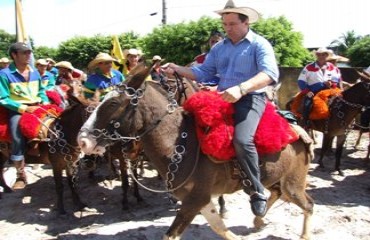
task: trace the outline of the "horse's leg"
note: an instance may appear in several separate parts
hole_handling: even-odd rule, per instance
[[[363,132],[363,131],[361,128],[359,131],[359,135],[356,141],[354,148],[357,149],[360,143]]]
[[[63,169],[63,165],[62,167],[61,164],[54,161],[51,161],[52,166],[53,170],[53,175],[57,197],[57,202],[56,207],[59,214],[66,214],[66,212],[64,206],[64,200],[63,196],[64,190],[62,173]]]
[[[280,188],[280,184],[276,184],[271,187],[268,188],[270,192],[270,196],[268,199],[267,204],[267,208],[266,212],[270,209],[273,204],[281,197],[282,193]],[[254,219],[254,226],[257,230],[261,229],[264,225],[263,217],[259,216],[256,216]]]
[[[334,137],[330,136],[330,138],[328,135],[324,134],[323,140],[322,143],[322,147],[319,158],[318,163],[319,161],[319,165],[322,169],[323,167],[324,169],[323,158],[325,155],[327,151],[330,147],[330,143],[331,144]]]
[[[129,181],[126,164],[127,164],[123,158],[121,158],[119,159],[120,163],[121,179],[122,197],[122,209],[124,210],[128,210],[129,208],[128,200],[127,196],[129,185]]]
[[[304,212],[303,230],[302,231],[301,238],[306,240],[310,239],[310,224],[313,211],[314,202],[312,198],[305,192],[306,180],[305,178],[297,178],[303,180],[299,182],[292,175],[291,178],[287,178],[287,180],[282,183],[282,190],[284,195],[288,197],[288,200],[292,202],[301,208]]]
[[[0,186],[3,187],[4,192],[7,193],[13,192],[12,191],[12,190],[6,183],[4,177],[4,166],[6,159],[0,152]],[[0,194],[0,199],[1,197],[1,192]]]
[[[220,195],[218,198],[219,209],[219,213],[222,218],[225,218],[227,213],[227,210],[225,205],[225,201],[223,195]]]
[[[135,181],[133,181],[134,193],[135,198],[136,196],[137,202],[142,202],[143,200],[143,199],[140,194],[139,189],[138,183]],[[139,173],[138,175],[137,168],[134,168],[133,171],[134,176],[137,180],[139,175]]]
[[[219,235],[228,240],[233,240],[240,239],[240,238],[227,228],[219,214],[218,214],[212,201],[210,201],[206,206],[202,208],[201,213],[206,219],[210,226],[213,230],[215,232]]]
[[[335,164],[335,170],[338,171],[339,175],[343,176],[344,175],[340,168],[342,152],[343,152],[343,147],[346,139],[346,135],[339,135],[341,136],[337,136],[337,148],[335,154],[336,161]]]
[[[78,168],[77,166],[67,166],[67,180],[72,194],[72,198],[73,202],[79,211],[83,210],[87,205],[82,202],[78,193],[76,189],[77,181],[77,174]],[[72,165],[72,163],[70,164]]]
[[[210,195],[206,196],[204,192],[196,191],[192,191],[187,195],[185,199],[182,200],[182,204],[180,208],[177,213],[175,218],[163,239],[166,240],[175,240],[180,239],[182,234],[186,228],[190,225],[194,218],[203,208],[205,206],[210,203],[211,200]],[[214,215],[221,219],[214,207],[213,206]],[[211,212],[205,214],[208,216],[211,215]]]

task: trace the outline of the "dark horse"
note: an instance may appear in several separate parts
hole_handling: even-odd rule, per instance
[[[67,180],[72,193],[73,202],[79,211],[83,209],[87,206],[82,202],[76,189],[77,173],[79,169],[78,162],[81,151],[77,143],[77,135],[84,122],[87,120],[90,114],[89,108],[92,105],[82,98],[77,98],[69,93],[68,100],[70,106],[54,121],[50,127],[51,130],[48,134],[49,142],[41,142],[39,146],[41,155],[38,158],[26,155],[26,163],[42,163],[47,164],[51,163],[56,187],[57,198],[57,202],[56,206],[58,213],[62,214],[66,213],[64,206],[63,189],[63,180],[62,173],[64,169],[66,170]],[[122,154],[121,149],[123,147],[128,148],[128,146],[121,146],[121,144],[114,144],[112,148],[111,156],[120,160],[120,165],[123,195],[122,204],[124,209],[128,209],[128,201],[127,197],[128,189],[128,178],[125,158]],[[4,188],[7,193],[12,191],[6,184],[3,177],[3,167],[8,155],[2,151],[0,155],[0,185]],[[138,185],[134,182],[134,194],[138,201],[143,201],[138,191]],[[130,145],[128,153],[129,156],[134,155],[130,158],[135,160],[136,152],[136,148],[132,149]]]
[[[342,92],[341,96],[336,96],[332,101],[329,108],[330,114],[329,119],[318,120],[314,120],[311,125],[312,129],[323,132],[323,136],[322,147],[318,161],[321,168],[324,168],[323,158],[328,150],[330,149],[334,137],[337,137],[335,156],[335,169],[340,175],[344,175],[341,169],[340,170],[341,156],[343,151],[343,147],[346,139],[346,134],[349,126],[357,115],[361,112],[363,107],[370,106],[370,79],[366,79],[365,77],[361,77],[362,81]]]
[[[200,152],[193,119],[180,108],[171,107],[171,98],[158,84],[144,80],[149,73],[150,69],[146,69],[143,73],[135,76],[122,86],[120,95],[106,100],[95,110],[81,130],[78,140],[80,146],[84,152],[103,154],[110,138],[137,139],[142,142],[146,155],[166,181],[167,190],[183,203],[177,213],[176,217],[163,239],[179,239],[186,228],[200,211],[205,217],[213,230],[225,239],[240,239],[233,233],[227,229],[211,201],[211,197],[226,193],[232,193],[242,188],[242,181],[233,175],[233,163],[229,161],[222,163],[216,163]],[[261,171],[263,178],[262,183],[270,190],[271,195],[268,201],[268,209],[279,198],[295,203],[304,210],[304,225],[301,237],[308,240],[310,236],[309,223],[313,208],[313,200],[305,193],[306,177],[312,156],[312,146],[305,143],[301,138],[290,144],[280,152],[262,157],[262,166]],[[261,227],[263,223],[262,217],[256,217],[254,221],[256,227]]]

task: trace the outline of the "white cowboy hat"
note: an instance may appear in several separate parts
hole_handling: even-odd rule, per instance
[[[65,68],[73,71],[74,69],[74,68],[70,62],[66,61],[63,61],[56,63],[55,67],[58,68]]]
[[[333,54],[333,51],[329,49],[328,49],[325,47],[321,47],[316,50],[314,50],[314,54],[321,53],[326,53],[330,56],[334,55]]]
[[[125,60],[126,58],[127,60],[127,56],[129,55],[133,55],[140,56],[142,55],[142,51],[138,49],[132,48],[130,49],[125,49],[123,52]]]
[[[94,59],[88,64],[88,69],[92,69],[96,67],[96,65],[102,62],[118,62],[118,60],[110,56],[109,54],[105,53],[98,53]]]
[[[258,12],[252,8],[248,7],[236,7],[233,1],[232,0],[228,0],[228,1],[225,6],[224,9],[216,11],[214,12],[220,15],[221,15],[225,13],[236,13],[244,15],[248,17],[249,21],[249,23],[253,23],[258,21],[260,15]]]
[[[39,59],[35,62],[35,66],[40,65],[47,66],[48,64],[48,62],[44,59]]]

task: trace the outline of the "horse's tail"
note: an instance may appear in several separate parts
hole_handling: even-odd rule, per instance
[[[300,126],[296,124],[290,124],[290,125],[297,134],[299,135],[300,139],[304,142],[305,146],[306,149],[309,154],[309,161],[311,162],[314,158],[314,142],[313,140],[305,130]]]

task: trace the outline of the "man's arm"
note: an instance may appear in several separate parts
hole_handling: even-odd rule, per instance
[[[180,66],[173,63],[168,63],[164,65],[163,64],[162,68],[166,74],[168,74],[173,75],[175,72],[182,76],[183,76],[189,79],[195,79],[195,76],[192,71],[191,68],[187,67]]]

